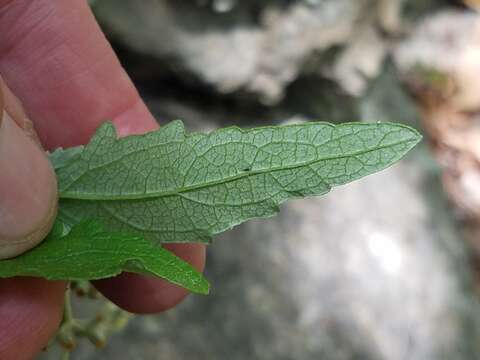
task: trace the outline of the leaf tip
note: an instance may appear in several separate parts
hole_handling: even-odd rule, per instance
[[[411,134],[411,145],[407,152],[408,152],[411,150],[420,143],[423,139],[423,135],[416,129],[412,127],[405,125],[399,125],[401,126]]]
[[[208,280],[206,280],[203,276],[202,278],[201,285],[200,283],[196,292],[197,293],[201,295],[209,295],[211,288],[211,286]]]

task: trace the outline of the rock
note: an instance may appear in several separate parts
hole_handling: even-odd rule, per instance
[[[283,98],[286,87],[304,73],[314,73],[338,82],[349,94],[360,95],[367,86],[367,80],[377,75],[388,50],[388,35],[396,35],[402,28],[400,13],[406,0],[364,0],[266,1],[259,5],[257,1],[232,2],[223,0],[221,13],[212,12],[207,7],[195,5],[195,2],[174,2],[170,0],[146,0],[142,2],[103,0],[95,3],[95,11],[98,18],[118,41],[137,51],[162,60],[187,81],[195,81],[213,88],[220,93],[247,93],[259,97],[264,104],[276,104]],[[333,59],[325,56],[329,51],[334,53]]]
[[[364,95],[357,101],[361,120],[370,122],[379,121],[401,122],[409,125],[418,128],[420,123],[420,115],[416,107],[401,81],[397,71],[391,62],[387,62],[378,77],[371,81]]]

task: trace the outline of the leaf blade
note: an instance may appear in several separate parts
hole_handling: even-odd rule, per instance
[[[143,236],[156,243],[179,242],[209,242],[212,236],[252,218],[273,216],[281,203],[289,199],[324,194],[334,186],[341,185],[385,168],[397,161],[419,142],[421,137],[415,130],[402,125],[385,123],[379,124],[353,123],[336,126],[326,123],[313,123],[243,130],[235,127],[218,130],[207,135],[197,133],[186,135],[182,123],[177,121],[149,134],[118,139],[111,124],[103,125],[78,159],[57,170],[60,192],[60,218],[71,225],[86,218],[99,218],[109,230],[132,232]]]
[[[163,248],[155,246],[141,237],[125,234],[107,233],[97,221],[84,221],[73,227],[71,231],[65,235],[60,222],[56,223],[49,237],[37,247],[22,255],[12,259],[0,261],[0,277],[5,278],[17,276],[25,276],[40,277],[51,280],[95,280],[111,277],[119,274],[123,271],[129,271],[162,278],[196,293],[207,294],[209,290],[209,283],[192,266],[178,258],[174,254]]]

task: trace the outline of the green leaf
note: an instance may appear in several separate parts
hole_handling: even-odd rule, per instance
[[[53,153],[48,153],[49,158],[53,165],[55,170],[57,170],[63,167],[76,159],[80,156],[83,151],[83,146],[74,147],[65,149],[61,148],[56,149]]]
[[[60,218],[71,226],[85,219],[99,219],[108,230],[138,234],[156,243],[183,242],[209,242],[212,236],[252,218],[273,216],[278,210],[278,205],[289,199],[326,194],[333,186],[341,185],[386,168],[401,158],[422,139],[418,132],[406,126],[388,123],[352,123],[335,126],[328,123],[308,123],[295,125],[266,127],[244,130],[234,127],[222,129],[208,134],[194,133],[186,136],[182,122],[175,121],[152,133],[118,139],[111,123],[103,124],[90,143],[73,156],[69,162],[57,168],[60,202]]]
[[[13,259],[0,261],[0,277],[28,276],[45,278],[51,280],[95,280],[115,276],[123,271],[127,271],[156,276],[162,278],[196,293],[207,294],[209,290],[209,283],[193,267],[165,249],[154,245],[141,237],[120,233],[105,232],[100,224],[95,221],[83,221],[74,227],[67,235],[62,223],[57,221],[51,233],[40,245],[26,253]]]

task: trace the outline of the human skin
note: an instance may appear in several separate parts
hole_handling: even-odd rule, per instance
[[[157,128],[157,123],[144,104],[128,76],[124,71],[93,17],[86,1],[82,0],[0,0],[0,73],[9,89],[5,88],[4,100],[7,112],[16,121],[26,114],[15,115],[19,105],[15,96],[21,101],[24,111],[34,125],[41,143],[45,149],[50,150],[60,147],[68,147],[86,143],[99,125],[108,118],[113,122],[121,136],[146,132]],[[46,344],[57,328],[61,318],[65,285],[63,282],[50,282],[39,279],[16,278],[0,280],[0,359],[5,360],[33,359]],[[164,311],[178,304],[188,294],[183,289],[160,280],[132,274],[123,274],[115,278],[95,282],[95,286],[115,303],[129,311],[139,313],[152,313]],[[172,245],[167,247],[201,271],[205,265],[205,249],[203,245]],[[49,221],[47,212],[51,209],[29,204],[33,211],[38,210],[44,218],[38,226],[44,226]],[[0,171],[0,187],[3,175]]]

